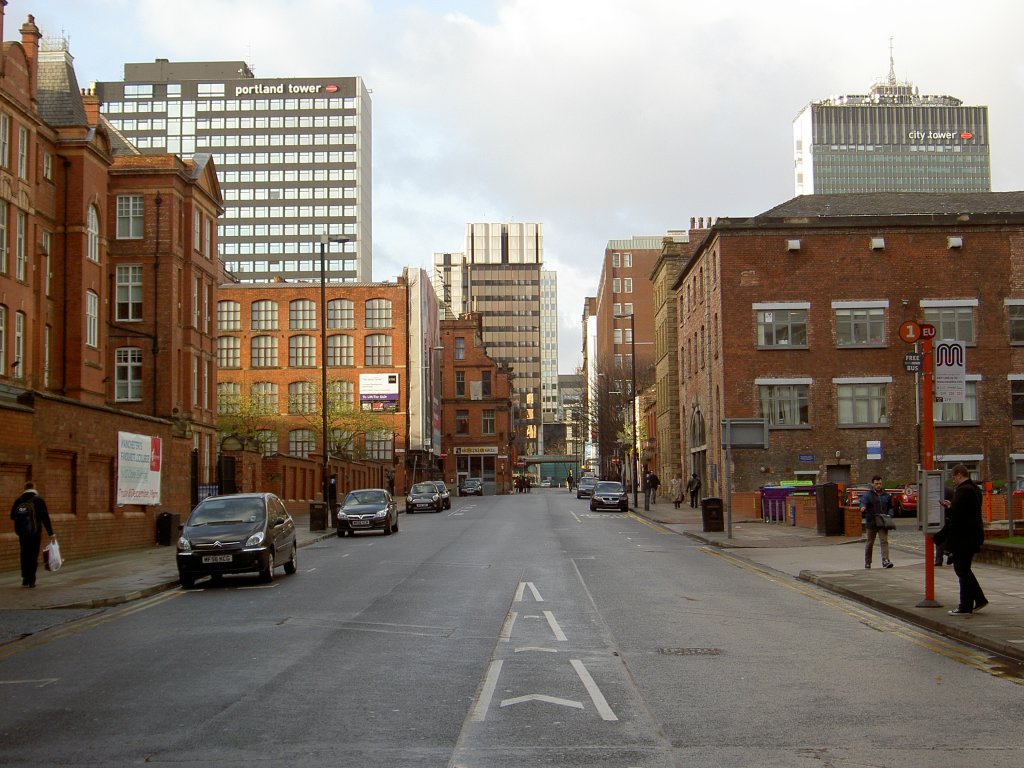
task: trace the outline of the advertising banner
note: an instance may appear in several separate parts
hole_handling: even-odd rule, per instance
[[[118,448],[116,504],[160,505],[162,450],[161,438],[118,431]]]
[[[359,374],[359,388],[360,406],[363,411],[384,411],[393,412],[398,410],[399,396],[399,375],[394,373],[387,373],[383,374]]]

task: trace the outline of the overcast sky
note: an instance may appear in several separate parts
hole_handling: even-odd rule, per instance
[[[594,294],[606,241],[687,228],[691,216],[752,216],[793,197],[792,119],[811,100],[844,93],[866,93],[872,80],[888,76],[891,37],[897,77],[914,82],[923,94],[947,94],[989,109],[994,191],[1024,190],[1024,58],[1019,50],[1024,8],[1020,0],[833,1],[821,0],[205,0],[8,0],[4,38],[18,39],[20,26],[31,13],[45,36],[68,38],[80,85],[122,78],[126,62],[246,60],[259,77],[361,76],[373,95],[373,279],[393,280],[406,264],[430,270],[434,251],[463,251],[466,222],[534,221],[544,223],[546,267],[559,273],[560,373],[571,373],[580,362],[583,298]]]

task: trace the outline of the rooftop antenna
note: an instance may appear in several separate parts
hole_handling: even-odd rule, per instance
[[[897,84],[894,65],[893,40],[895,39],[890,35],[890,59],[889,82],[890,86],[895,86]]]

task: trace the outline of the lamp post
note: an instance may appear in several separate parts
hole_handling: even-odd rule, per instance
[[[631,313],[627,315],[613,315],[617,319],[629,318],[630,328],[631,368],[631,389],[630,396],[632,415],[631,423],[632,429],[632,444],[633,452],[632,475],[633,504],[635,509],[638,504],[638,459],[636,417],[636,372],[634,315]],[[645,503],[648,497],[645,489]]]
[[[329,444],[328,421],[328,382],[327,327],[328,323],[326,293],[326,252],[328,243],[333,242],[339,243],[350,242],[349,238],[332,238],[325,234],[320,238],[320,316],[321,338],[321,401],[322,433],[322,491],[324,503],[327,507],[327,524],[329,528],[333,512],[329,505]]]

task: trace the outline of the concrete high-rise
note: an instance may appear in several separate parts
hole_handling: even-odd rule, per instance
[[[871,192],[991,192],[990,151],[987,106],[964,106],[960,99],[943,95],[921,95],[912,83],[898,81],[891,60],[888,78],[873,83],[868,94],[835,96],[806,105],[793,122],[795,191],[797,195]]]
[[[246,62],[172,62],[160,58],[153,63],[125,64],[124,81],[94,84],[105,118],[143,154],[177,153],[185,160],[200,152],[212,155],[226,206],[219,223],[220,254],[228,271],[242,282],[260,282],[282,277],[288,280],[319,279],[322,237],[348,241],[323,244],[328,258],[326,272],[331,282],[371,282],[372,276],[371,103],[361,77],[256,78]]]

